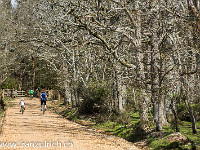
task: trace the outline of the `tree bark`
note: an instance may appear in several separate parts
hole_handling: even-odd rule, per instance
[[[136,29],[136,35],[135,35],[137,39],[137,44],[136,46],[138,50],[138,65],[140,81],[141,89],[141,94],[142,98],[140,104],[139,102],[140,108],[140,119],[141,123],[143,126],[144,127],[147,125],[148,121],[148,99],[149,99],[145,90],[146,89],[142,89],[145,87],[144,84],[145,76],[144,74],[145,70],[143,62],[144,60],[144,53],[145,53],[143,49],[142,48],[142,35],[141,14],[142,12],[140,6],[140,1],[138,0],[135,2],[136,18],[136,23],[135,21]]]
[[[174,108],[174,102],[172,99],[171,102],[170,107],[174,116],[174,121],[172,121],[172,123],[175,127],[175,132],[179,132],[180,131],[178,123],[178,116],[176,110],[176,108]]]
[[[197,134],[197,131],[195,118],[191,107],[188,101],[186,96],[185,95],[184,100],[185,104],[187,109],[189,113],[192,124],[192,128],[193,134]]]
[[[32,57],[32,62],[33,72],[32,85],[32,89],[36,88],[35,87],[35,74],[36,76],[35,69],[35,59],[33,55]]]
[[[146,96],[144,95],[147,93],[143,93],[142,100],[139,104],[140,106],[140,120],[143,128],[145,128],[148,124],[149,118],[148,120],[148,115],[149,105],[148,107],[149,98]]]
[[[72,102],[70,90],[69,84],[68,81],[69,83],[68,78],[68,69],[65,63],[63,61],[62,72],[63,79],[64,89],[64,104],[68,104],[68,103]]]
[[[112,93],[112,99],[111,97],[112,101],[112,110],[116,111],[117,109],[117,105],[118,107],[117,102],[117,89],[116,76],[114,71],[113,76],[113,78],[111,87]]]
[[[22,89],[22,74],[20,74],[20,75],[19,88],[20,92]]]
[[[162,126],[164,125],[168,125],[167,121],[166,116],[164,105],[164,95],[162,95],[158,96],[158,97],[154,99],[153,108],[154,112],[153,110],[153,117],[154,121],[156,124],[156,131],[162,131]]]
[[[122,90],[123,86],[121,82],[121,79],[118,78],[118,104],[119,108],[117,109],[119,109],[119,113],[123,113],[124,111],[123,105],[124,97],[123,88]]]

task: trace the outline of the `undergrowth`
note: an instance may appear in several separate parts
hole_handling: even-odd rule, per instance
[[[84,115],[80,113],[78,108],[71,108],[65,109],[67,108],[63,107],[63,111],[60,114],[66,118],[73,121],[79,122],[79,120],[83,120],[88,122],[92,122],[94,123],[91,127],[105,131],[106,134],[109,134],[117,136],[126,139],[126,140],[134,143],[136,142],[145,141],[145,142],[149,148],[150,147],[156,150],[164,149],[162,150],[174,149],[181,150],[200,149],[200,134],[195,134],[192,133],[191,124],[191,122],[187,121],[183,121],[179,122],[180,134],[186,137],[190,141],[187,143],[183,143],[175,141],[171,142],[165,138],[175,132],[172,126],[164,126],[162,132],[156,136],[152,136],[155,131],[155,124],[151,123],[149,123],[149,129],[150,127],[151,131],[145,130],[141,127],[139,112],[138,111],[130,112],[131,113],[125,112],[121,114],[113,113],[110,114],[106,113],[107,114],[101,113],[94,113],[89,115],[87,114]],[[200,132],[200,122],[197,122],[197,127],[198,133]],[[151,118],[148,119],[151,120]]]

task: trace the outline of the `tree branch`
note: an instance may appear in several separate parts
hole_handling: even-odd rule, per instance
[[[122,7],[122,8],[125,12],[130,20],[132,24],[134,24],[134,20],[130,12],[127,8],[123,7],[121,3],[119,2],[114,1],[116,0],[110,0],[113,2],[117,4]]]
[[[200,16],[195,6],[194,5],[193,1],[192,0],[188,0],[189,4],[190,7],[193,13],[197,18],[200,22]]]
[[[195,67],[197,68],[193,71],[189,72],[184,72],[180,73],[180,76],[189,75],[194,74],[198,72],[198,67]]]
[[[162,81],[163,81],[165,76],[174,69],[175,65],[173,67],[166,72],[165,73],[161,78],[160,83],[162,83]]]
[[[127,63],[126,61],[122,59],[118,56],[116,51],[112,49],[102,36],[101,36],[87,26],[87,24],[85,24],[81,21],[80,17],[73,13],[75,11],[71,10],[70,11],[68,14],[70,14],[74,16],[79,22],[84,29],[88,31],[91,35],[98,39],[105,45],[106,49],[108,49],[112,55],[113,55],[116,60],[120,62],[123,66],[125,66],[129,68],[134,68],[136,67],[132,64]]]

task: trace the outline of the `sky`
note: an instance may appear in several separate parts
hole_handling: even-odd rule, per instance
[[[12,9],[13,8],[17,8],[17,0],[11,0]]]

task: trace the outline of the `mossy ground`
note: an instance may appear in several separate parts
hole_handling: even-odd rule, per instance
[[[163,150],[174,149],[181,150],[200,149],[200,134],[194,134],[192,132],[191,125],[192,127],[191,122],[183,121],[179,124],[180,132],[180,134],[186,137],[190,141],[186,143],[183,143],[177,141],[171,142],[165,138],[174,133],[173,127],[169,126],[164,126],[163,128],[162,135],[161,137],[158,133],[158,136],[151,136],[151,133],[155,131],[154,130],[155,126],[151,122],[150,125],[151,131],[147,131],[142,129],[139,121],[140,117],[139,116],[139,112],[135,111],[135,112],[128,113],[129,118],[124,117],[117,115],[115,117],[105,116],[105,114],[101,115],[100,114],[86,115],[82,115],[78,113],[77,108],[70,108],[70,107],[66,109],[66,106],[60,105],[59,104],[59,109],[56,109],[57,113],[64,117],[68,119],[79,123],[84,120],[84,125],[87,125],[93,128],[104,131],[104,133],[113,135],[124,138],[125,139],[131,142],[136,143],[141,141],[145,141],[144,144],[148,146],[148,147],[156,150],[163,149]],[[197,122],[197,127],[198,133],[200,133],[200,122]],[[122,121],[124,119],[129,122]],[[120,119],[115,119],[117,118],[122,118]],[[151,120],[151,116],[149,119]]]

